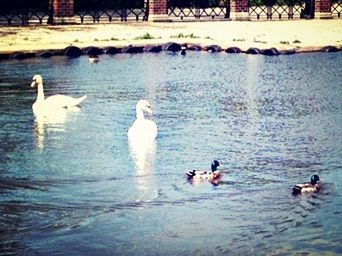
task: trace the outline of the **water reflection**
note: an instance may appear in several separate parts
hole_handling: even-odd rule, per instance
[[[141,201],[149,201],[155,199],[157,196],[158,192],[156,180],[154,174],[154,167],[157,145],[156,140],[135,139],[129,138],[128,141],[129,151],[133,161],[135,167],[136,173],[136,183],[137,189],[139,193],[138,200]]]
[[[37,148],[42,149],[44,148],[44,141],[46,132],[51,131],[57,131],[61,132],[65,131],[65,123],[67,120],[68,114],[73,113],[80,111],[80,107],[74,107],[72,108],[67,108],[69,109],[64,108],[56,109],[52,112],[52,111],[47,114],[46,113],[42,114],[35,114],[34,125],[35,143],[37,147]]]

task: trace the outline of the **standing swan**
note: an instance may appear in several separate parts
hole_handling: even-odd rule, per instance
[[[33,87],[37,86],[38,89],[37,98],[32,107],[34,114],[53,114],[53,111],[63,108],[67,108],[76,106],[78,105],[88,97],[85,95],[79,98],[75,98],[68,96],[59,94],[48,97],[45,100],[43,85],[43,81],[41,76],[39,75],[35,75],[32,80],[31,87]]]
[[[150,104],[147,100],[140,100],[136,105],[136,119],[128,131],[128,138],[131,140],[152,140],[156,138],[157,134],[157,126],[154,121],[146,119],[145,119],[143,111],[144,112],[145,111],[151,114],[152,114],[152,112]]]

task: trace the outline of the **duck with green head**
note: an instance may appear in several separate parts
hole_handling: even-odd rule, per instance
[[[216,160],[214,160],[211,165],[211,171],[195,170],[190,171],[186,173],[188,179],[191,180],[207,180],[211,181],[220,178],[221,175],[219,171],[217,170],[218,166],[220,166],[219,162]]]
[[[308,183],[296,184],[293,188],[293,189],[292,193],[295,195],[305,193],[316,193],[320,191],[321,189],[321,184],[319,183],[319,179],[320,180],[318,175],[314,175],[311,177],[311,181]]]

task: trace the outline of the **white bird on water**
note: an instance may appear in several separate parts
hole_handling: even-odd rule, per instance
[[[136,105],[136,119],[128,131],[128,138],[131,140],[140,140],[138,141],[144,140],[144,141],[148,140],[152,140],[156,138],[157,136],[157,126],[154,121],[146,119],[145,120],[144,112],[149,112],[147,113],[152,114],[152,112],[150,104],[147,100],[139,100],[137,104]]]
[[[87,96],[85,95],[81,97],[77,98],[75,98],[68,96],[59,94],[55,95],[45,98],[43,84],[43,80],[41,76],[39,75],[35,75],[32,80],[31,87],[36,87],[37,85],[37,98],[33,105],[32,104],[33,113],[36,115],[49,115],[54,113],[54,111],[64,108],[68,108],[77,106],[87,98]]]

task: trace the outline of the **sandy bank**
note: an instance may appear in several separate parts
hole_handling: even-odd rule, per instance
[[[241,22],[231,21],[209,22],[182,22],[160,23],[137,22],[87,25],[55,26],[4,27],[0,31],[0,53],[22,51],[32,51],[54,49],[63,49],[71,44],[79,47],[96,46],[100,47],[111,46],[118,46],[154,44],[159,44],[171,41],[181,43],[194,43],[202,45],[217,44],[224,48],[235,46],[245,50],[250,47],[257,47],[262,49],[274,47],[280,50],[291,49],[307,49],[311,47],[316,48],[331,45],[341,48],[342,42],[342,19],[334,19],[330,20],[312,20]],[[140,39],[148,33],[153,39]]]

